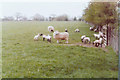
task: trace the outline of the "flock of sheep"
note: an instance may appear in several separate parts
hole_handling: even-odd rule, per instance
[[[53,38],[57,40],[57,43],[59,43],[59,40],[65,40],[66,42],[64,43],[68,43],[69,35],[68,31],[69,30],[65,29],[65,32],[54,31],[54,27],[52,26],[48,26],[48,30],[49,32],[53,32]],[[98,33],[100,34],[94,34],[94,36],[97,40],[96,39],[93,43],[93,45],[97,47],[101,45],[101,48],[103,43],[106,47],[106,35],[105,35],[101,32]],[[44,42],[45,40],[45,39],[49,42],[51,42],[51,36],[48,34],[49,35],[39,34],[35,36],[34,39],[35,41],[39,41],[38,40],[41,35],[43,39]],[[84,44],[89,43],[90,44],[91,43],[90,38],[90,37],[85,36],[87,35],[82,35],[84,36],[81,36],[81,40]],[[80,32],[80,30],[79,29],[75,29],[75,32]],[[90,31],[92,28],[93,27],[90,27]]]

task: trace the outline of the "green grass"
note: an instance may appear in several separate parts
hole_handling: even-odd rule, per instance
[[[51,25],[55,27],[55,31],[56,30],[63,32],[65,28],[67,28],[69,32],[70,35],[69,40],[69,44],[71,44],[81,42],[80,39],[81,35],[85,34],[86,35],[90,37],[91,37],[92,41],[96,39],[93,36],[93,32],[89,30],[89,25],[86,24],[82,22],[54,22],[35,22],[29,21],[31,22],[3,22],[2,27],[3,25],[3,32],[2,37],[3,35],[2,52],[2,77],[5,78],[117,78],[118,76],[118,57],[112,49],[111,47],[107,47],[108,51],[108,52],[103,51],[101,48],[90,48],[78,46],[65,46],[57,44],[56,40],[52,38],[52,43],[48,43],[47,41],[42,41],[42,38],[39,39],[39,41],[34,41],[33,38],[38,33],[48,34],[52,35],[53,34],[48,32],[47,27]],[[81,29],[80,30],[80,33],[76,33],[73,31],[77,28]],[[64,44],[65,40],[64,42],[63,40],[61,44]]]

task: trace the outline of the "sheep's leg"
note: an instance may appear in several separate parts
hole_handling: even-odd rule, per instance
[[[67,38],[65,43],[68,43],[68,39]]]
[[[102,48],[102,43],[101,46]]]
[[[57,43],[59,43],[59,40],[57,40]]]
[[[47,41],[51,43],[51,39],[47,39]]]
[[[51,44],[51,39],[49,41]]]
[[[45,41],[45,38],[43,38],[43,41]]]

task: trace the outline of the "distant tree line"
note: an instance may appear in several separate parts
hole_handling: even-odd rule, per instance
[[[49,17],[45,17],[39,14],[38,13],[28,18],[29,17],[24,16],[20,13],[16,13],[15,16],[5,16],[0,20],[5,21],[81,21],[81,18],[77,18],[76,16],[72,18],[69,18],[68,15],[65,14],[57,16],[55,14],[51,14]]]

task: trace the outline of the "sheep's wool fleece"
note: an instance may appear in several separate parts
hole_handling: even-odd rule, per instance
[[[69,37],[69,33],[65,32],[59,32],[59,34],[55,35],[53,32],[53,37],[58,40],[60,39],[64,39],[63,40]]]

